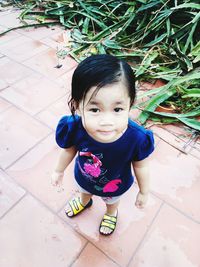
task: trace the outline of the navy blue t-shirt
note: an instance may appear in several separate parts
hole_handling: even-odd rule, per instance
[[[110,143],[102,143],[95,140],[87,133],[82,124],[81,118],[78,116],[63,116],[59,122],[56,131],[56,143],[62,148],[68,148],[72,146],[76,146],[78,153],[75,163],[75,176],[76,180],[80,186],[92,194],[105,197],[119,196],[129,189],[134,180],[131,170],[131,162],[143,160],[151,154],[154,149],[154,141],[152,132],[143,128],[131,120],[129,120],[127,129],[119,139]]]

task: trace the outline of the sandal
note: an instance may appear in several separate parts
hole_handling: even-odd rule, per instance
[[[100,234],[105,235],[107,236],[112,234],[114,231],[116,227],[117,221],[117,217],[118,213],[117,212],[116,216],[111,216],[107,214],[105,214],[101,222],[99,229]],[[111,232],[106,234],[100,231],[101,227],[106,227],[112,230]]]
[[[83,206],[80,200],[80,197],[77,197],[69,201],[69,203],[68,203],[71,209],[72,210],[67,211],[65,210],[66,215],[69,217],[73,217],[77,215],[81,212],[87,208],[89,208],[93,203],[92,197],[90,200],[87,205]],[[72,211],[74,213],[71,215],[68,214]]]

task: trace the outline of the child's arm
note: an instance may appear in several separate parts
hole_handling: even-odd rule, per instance
[[[76,148],[73,146],[71,147],[66,149],[62,149],[58,158],[56,165],[54,169],[54,171],[52,175],[52,184],[56,186],[62,184],[63,177],[64,175],[64,171],[71,162],[75,156],[77,152]]]
[[[138,183],[139,189],[138,196],[137,194],[136,200],[136,204],[135,202],[136,207],[140,208],[144,208],[145,204],[146,205],[148,198],[148,194],[150,189],[149,186],[150,181],[149,176],[149,159],[147,158],[145,159],[140,161],[136,161],[132,162],[133,167],[136,178]]]

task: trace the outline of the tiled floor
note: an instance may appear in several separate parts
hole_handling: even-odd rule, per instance
[[[14,31],[0,37],[0,115],[1,119],[0,148],[0,267],[60,267],[65,266],[80,267],[84,266],[107,267],[127,266],[132,267],[200,267],[199,243],[200,233],[200,141],[181,125],[172,125],[166,126],[150,125],[156,136],[156,149],[151,161],[151,169],[152,187],[148,207],[144,210],[138,210],[134,205],[134,201],[138,188],[135,184],[120,201],[118,225],[115,233],[109,237],[101,237],[98,231],[99,223],[105,211],[104,203],[98,198],[94,196],[94,206],[75,219],[67,219],[63,211],[68,199],[77,193],[73,178],[73,162],[68,168],[65,175],[65,192],[58,192],[51,186],[50,178],[54,163],[59,151],[54,140],[54,131],[57,121],[63,114],[68,113],[67,102],[70,86],[70,81],[76,62],[69,57],[61,62],[62,68],[54,68],[58,63],[56,56],[56,48],[62,45],[64,30],[57,26],[51,28],[29,29],[22,29]],[[0,13],[0,32],[9,27],[19,25],[17,17],[19,12],[11,9]],[[146,83],[146,87],[150,88],[153,86]]]

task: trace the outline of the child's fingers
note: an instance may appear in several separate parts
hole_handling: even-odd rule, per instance
[[[57,186],[62,185],[63,174],[62,173],[58,173],[54,172],[52,175],[51,179],[51,183],[53,186]]]
[[[62,185],[59,185],[57,188],[57,192],[59,192],[59,193],[63,191],[64,191],[64,189]]]
[[[56,180],[53,178],[51,179],[51,183],[53,186],[57,186],[58,184],[58,180]]]
[[[142,209],[144,208],[144,203],[143,202],[138,200],[138,202],[137,200],[135,204],[137,208]]]

